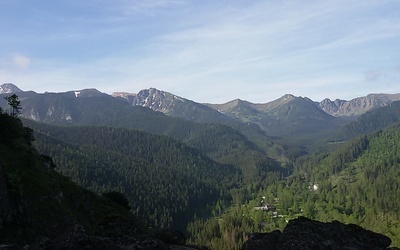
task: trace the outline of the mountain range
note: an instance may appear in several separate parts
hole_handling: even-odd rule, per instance
[[[250,165],[248,159],[237,157],[237,152],[251,151],[254,158],[262,158],[265,152],[274,148],[279,149],[279,145],[273,143],[261,130],[253,129],[253,124],[236,124],[243,130],[247,129],[250,135],[256,133],[261,134],[254,141],[245,136],[237,130],[225,124],[217,123],[199,123],[176,117],[168,116],[140,106],[131,106],[127,102],[92,89],[78,91],[72,91],[64,93],[50,93],[38,94],[34,92],[24,92],[18,93],[22,105],[21,116],[36,121],[56,125],[66,125],[109,126],[133,129],[159,135],[169,136],[198,149],[203,153],[224,164],[232,164],[246,166]],[[1,97],[0,106],[6,107],[6,101]],[[217,144],[229,145],[229,150],[224,146],[217,147]],[[228,140],[230,143],[221,143]],[[234,158],[228,157],[230,154]]]
[[[337,117],[348,116],[346,117],[358,116],[376,108],[386,106],[395,101],[400,101],[400,94],[370,94],[366,96],[352,99],[348,101],[346,100],[338,99],[331,101],[328,97],[320,102],[313,101],[306,97],[297,97],[290,94],[287,94],[273,101],[262,103],[253,103],[238,99],[233,100],[223,104],[198,103],[175,95],[174,94],[153,88],[140,90],[137,94],[125,92],[114,92],[111,96],[124,99],[132,106],[141,106],[170,115],[183,117],[189,120],[208,123],[216,121],[228,121],[227,117],[221,114],[228,114],[233,117],[237,110],[246,109],[249,113],[253,112],[276,113],[279,108],[300,99],[315,104],[315,106],[331,116]],[[66,92],[65,96],[72,96],[72,92],[77,97],[85,97],[106,95],[95,89],[85,89],[83,90]],[[0,84],[0,94],[18,93],[25,92],[12,83]],[[46,94],[55,94],[51,93],[46,92]]]
[[[372,94],[347,101],[338,99],[334,101],[327,99],[317,102],[305,97],[299,97],[288,94],[271,102],[261,103],[253,103],[238,99],[222,104],[198,103],[170,93],[152,88],[139,91],[137,94],[124,92],[114,92],[111,96],[94,89],[87,89],[71,91],[63,93],[45,93],[41,94],[31,91],[24,92],[14,85],[9,83],[1,85],[1,94],[5,95],[15,92],[20,96],[22,111],[22,116],[26,118],[59,125],[66,124],[90,125],[98,121],[104,125],[122,125],[148,132],[176,137],[177,131],[177,124],[188,124],[187,121],[196,123],[210,124],[218,124],[230,127],[242,134],[263,151],[275,156],[284,154],[288,157],[295,157],[305,153],[311,149],[320,147],[321,143],[331,140],[339,140],[335,136],[346,125],[357,119],[361,115],[400,100],[400,94]],[[292,145],[289,152],[283,152],[288,144]],[[5,100],[0,100],[0,106],[6,107]],[[148,117],[148,119],[137,119],[133,117]]]
[[[273,101],[265,103],[253,103],[243,100],[238,99],[222,104],[211,104],[207,103],[203,104],[192,101],[161,90],[151,88],[139,91],[138,94],[122,92],[114,92],[112,96],[126,100],[130,105],[146,107],[165,114],[197,122],[214,123],[220,123],[229,125],[234,127],[243,133],[244,132],[233,125],[238,122],[248,124],[256,125],[260,128],[269,136],[284,144],[292,144],[310,147],[316,147],[312,144],[318,144],[326,138],[333,135],[345,125],[350,123],[358,117],[370,111],[383,107],[400,100],[400,94],[373,94],[363,97],[359,97],[348,101],[337,99],[334,102],[327,98],[320,102],[314,101],[306,97],[297,97],[290,94],[287,94]],[[253,137],[259,137],[259,133]]]
[[[112,93],[112,97],[118,97],[127,100],[129,104],[136,106],[140,106],[149,108],[153,110],[162,112],[166,114],[175,115],[179,114],[181,116],[184,111],[188,111],[193,108],[197,113],[189,114],[193,116],[186,115],[188,119],[192,119],[201,122],[209,122],[200,114],[203,112],[210,112],[206,107],[210,107],[222,113],[228,113],[237,106],[243,105],[252,109],[265,112],[269,112],[291,101],[296,98],[301,98],[315,103],[317,107],[332,116],[357,116],[376,108],[386,106],[395,101],[400,101],[400,94],[370,94],[366,96],[352,99],[348,101],[339,99],[332,101],[328,98],[318,102],[313,101],[306,97],[296,97],[290,94],[287,94],[273,101],[262,103],[252,103],[238,99],[222,104],[211,104],[207,103],[203,104],[197,103],[164,91],[152,88],[142,90],[137,93],[117,92]],[[0,94],[17,93],[24,91],[12,83],[5,83],[0,86]],[[81,91],[74,91],[78,96]],[[227,119],[222,117],[219,119]],[[218,117],[215,113],[214,115]]]
[[[131,105],[137,105],[145,107],[168,114],[174,115],[182,113],[180,109],[183,103],[188,109],[194,105],[198,105],[195,110],[208,110],[204,107],[207,106],[222,113],[229,113],[230,110],[234,110],[236,106],[245,106],[252,109],[268,113],[276,109],[285,104],[292,102],[294,99],[299,98],[312,102],[320,109],[330,115],[338,117],[343,116],[357,116],[376,108],[386,106],[392,102],[400,100],[400,94],[369,94],[368,96],[355,98],[349,101],[340,99],[332,101],[328,98],[325,99],[320,102],[313,101],[306,97],[296,97],[290,94],[287,94],[273,101],[265,103],[253,103],[239,99],[233,100],[223,104],[212,104],[206,103],[202,105],[200,104],[172,94],[164,91],[158,90],[154,88],[142,90],[137,93],[113,92],[112,96],[126,99]],[[196,119],[204,121],[194,116],[192,119]]]

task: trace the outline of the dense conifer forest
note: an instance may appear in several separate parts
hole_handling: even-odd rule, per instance
[[[89,188],[99,193],[113,191],[119,191],[126,195],[131,204],[134,213],[142,218],[151,225],[159,227],[178,227],[185,230],[188,223],[195,217],[206,217],[211,215],[215,204],[230,204],[232,193],[235,199],[244,199],[249,197],[240,190],[247,183],[263,183],[265,187],[269,179],[281,178],[285,171],[274,160],[267,158],[258,159],[251,155],[246,156],[245,152],[238,156],[237,161],[243,160],[256,160],[254,168],[242,169],[236,165],[222,164],[214,161],[197,150],[168,137],[153,135],[143,132],[120,128],[104,127],[60,127],[26,121],[24,122],[35,130],[35,145],[41,153],[52,157],[58,170],[84,187]],[[227,143],[219,145],[207,145],[211,147],[233,146]]]
[[[41,249],[46,248],[57,238],[63,246],[57,249],[65,248],[76,249],[77,245],[73,247],[74,242],[67,242],[64,237],[68,237],[68,233],[78,227],[86,235],[86,243],[90,244],[89,237],[95,235],[105,241],[107,237],[119,237],[125,233],[115,226],[124,224],[125,228],[133,231],[137,234],[144,233],[147,229],[143,223],[135,218],[130,211],[113,201],[114,197],[108,198],[97,195],[93,192],[82,188],[68,178],[54,170],[54,163],[48,156],[40,155],[33,145],[34,138],[32,129],[23,126],[21,121],[14,115],[5,113],[0,108],[0,238],[1,248],[10,249],[22,249],[27,247],[31,249]]]
[[[257,198],[237,203],[214,218],[209,220],[199,219],[189,224],[188,229],[192,235],[191,242],[208,246],[215,250],[228,245],[230,249],[240,249],[241,243],[247,239],[247,235],[252,232],[269,232],[275,229],[282,229],[287,221],[300,215],[323,221],[331,221],[336,220],[346,223],[353,223],[388,236],[393,240],[392,245],[400,246],[400,224],[399,212],[400,202],[398,198],[400,194],[398,177],[400,173],[400,123],[386,129],[358,137],[349,142],[342,145],[336,150],[331,153],[322,153],[306,156],[295,161],[293,174],[283,180],[278,180],[264,189],[260,189],[257,194]],[[272,205],[269,210],[255,209],[266,204]]]
[[[168,137],[151,135],[143,132],[107,127],[56,127],[42,124],[41,126],[34,126],[36,139],[35,145],[41,153],[51,156],[58,167],[57,169],[84,187],[89,188],[100,193],[112,191],[122,192],[130,200],[133,211],[151,225],[159,227],[183,227],[191,220],[194,213],[207,213],[207,204],[211,205],[219,199],[227,199],[229,189],[241,182],[239,171],[236,167],[216,163],[196,150]]]

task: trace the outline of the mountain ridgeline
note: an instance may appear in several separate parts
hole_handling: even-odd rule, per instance
[[[259,126],[255,124],[239,121],[228,116],[206,105],[202,104],[174,95],[170,93],[152,88],[138,92],[138,94],[132,94],[121,92],[113,93],[112,96],[127,100],[128,103],[133,106],[139,106],[149,108],[155,111],[164,113],[169,116],[178,117],[190,121],[198,123],[215,124],[221,124],[229,126],[243,134],[250,140],[256,143],[261,148],[268,151],[272,146],[271,140]]]
[[[313,150],[321,145],[327,137],[337,132],[344,126],[366,112],[388,105],[395,101],[400,100],[400,94],[371,94],[365,97],[356,98],[349,101],[337,99],[333,101],[326,99],[320,102],[313,101],[308,98],[298,97],[289,94],[271,102],[260,104],[256,104],[238,99],[224,104],[200,104],[166,92],[152,88],[140,91],[136,95],[123,92],[117,92],[112,95],[125,100],[131,105],[146,107],[165,114],[182,118],[188,120],[199,122],[225,124],[236,129],[258,145],[262,145],[259,138],[274,138],[275,146],[278,143],[291,145],[291,150],[284,150],[287,157],[298,157],[309,149]],[[281,146],[281,150],[286,148]]]

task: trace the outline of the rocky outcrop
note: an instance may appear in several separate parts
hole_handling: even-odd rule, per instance
[[[129,229],[129,223],[122,222],[117,225],[102,225],[108,227],[114,231],[115,236],[105,235],[92,235],[88,234],[83,226],[78,223],[55,239],[50,239],[45,237],[36,243],[28,246],[31,249],[65,250],[86,249],[144,249],[165,250],[178,249],[183,250],[188,249],[204,249],[196,246],[185,246],[185,238],[182,233],[176,230],[169,230],[165,229],[157,232],[153,235],[149,234],[136,234]]]
[[[277,230],[270,233],[257,233],[250,235],[249,240],[244,244],[243,249],[248,250],[268,249],[272,250],[285,249],[329,249],[333,250],[340,249],[390,249],[391,240],[386,236],[367,230],[359,226],[352,224],[347,225],[336,221],[325,223],[308,219],[304,217],[299,217],[298,219],[290,220],[283,232]]]
[[[124,99],[132,106],[135,101],[136,95],[135,93],[119,92],[114,92],[113,94],[112,92],[112,96],[116,98],[119,98]]]
[[[327,98],[321,101],[322,102],[317,103],[320,108],[325,112],[329,114],[334,116],[338,114],[340,109],[347,101],[338,99],[334,100],[336,101],[331,101],[331,100]]]

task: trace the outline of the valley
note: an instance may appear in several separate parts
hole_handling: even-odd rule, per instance
[[[256,104],[239,99],[223,104],[202,104],[153,88],[134,94],[119,92],[109,95],[95,89],[73,90],[63,93],[37,93],[33,91],[23,91],[14,85],[1,85],[0,106],[5,113],[9,108],[4,97],[16,93],[21,103],[20,118],[23,124],[32,130],[35,140],[31,143],[41,155],[48,156],[53,161],[56,173],[61,173],[80,186],[99,194],[118,191],[128,199],[132,215],[148,226],[156,228],[177,228],[186,234],[188,244],[218,249],[240,249],[251,233],[271,231],[284,228],[290,220],[301,216],[326,222],[337,220],[343,223],[353,223],[390,237],[394,246],[400,247],[399,183],[397,179],[400,161],[400,95],[373,94],[348,101],[342,100],[316,102],[306,97],[297,97],[289,94],[270,102]],[[271,209],[259,209],[268,205]]]

